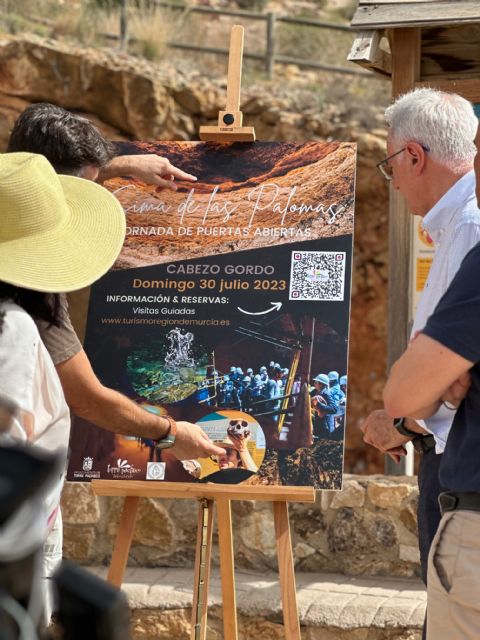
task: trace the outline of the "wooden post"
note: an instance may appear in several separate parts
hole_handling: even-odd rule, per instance
[[[410,278],[410,244],[412,217],[401,194],[390,187],[389,228],[389,276],[388,299],[388,341],[387,364],[389,369],[405,350],[408,342]],[[392,53],[392,99],[413,89],[420,74],[420,30],[411,28],[392,29],[390,41]],[[401,475],[405,473],[406,462],[403,458],[398,465],[388,456],[385,456],[385,473],[392,475]]]
[[[267,43],[266,50],[266,68],[268,80],[272,78],[274,69],[275,53],[275,42],[274,38],[275,20],[275,14],[272,12],[267,12],[267,19],[266,42]]]
[[[227,86],[226,107],[225,111],[219,111],[217,126],[201,126],[199,133],[201,140],[219,142],[255,142],[255,137],[254,127],[243,127],[243,115],[240,109],[241,76],[242,66],[244,34],[244,28],[240,25],[234,25],[231,30],[228,67]]]
[[[242,126],[242,114],[239,112],[240,104],[241,79],[243,56],[244,32],[243,26],[238,25],[234,25],[231,30],[227,80],[226,111],[233,114],[238,120],[235,121],[236,126]]]
[[[127,0],[120,0],[120,26],[119,47],[121,51],[126,51],[128,44],[128,27],[127,12],[127,8],[126,4]]]

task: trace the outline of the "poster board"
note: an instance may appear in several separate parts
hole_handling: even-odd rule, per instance
[[[140,143],[119,144],[122,154],[159,153],[178,167],[197,176],[197,183],[178,183],[178,191],[160,190],[127,177],[112,180],[105,185],[120,199],[127,217],[127,238],[114,268],[91,288],[84,347],[101,382],[138,402],[145,410],[197,423],[228,450],[247,448],[253,466],[236,456],[236,472],[212,481],[272,485],[301,485],[340,490],[342,480],[346,397],[338,394],[335,411],[327,413],[312,378],[333,371],[345,376],[347,366],[353,227],[355,144],[340,142],[225,144],[188,142]],[[148,440],[118,436],[76,418],[72,432],[68,480],[111,479],[159,480],[185,482],[208,480],[225,464],[212,460],[178,462],[168,450],[159,453]],[[245,430],[240,448],[234,428]]]

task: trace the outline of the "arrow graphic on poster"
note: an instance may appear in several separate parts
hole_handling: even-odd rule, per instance
[[[273,302],[271,303],[272,307],[266,310],[258,312],[250,312],[243,309],[239,307],[237,307],[238,310],[246,314],[251,315],[261,315],[269,313],[274,310],[278,310],[282,307],[282,303],[280,302]]]

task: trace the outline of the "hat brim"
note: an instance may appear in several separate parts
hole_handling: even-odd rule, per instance
[[[213,444],[217,445],[217,446],[225,448],[236,449],[236,448],[233,442],[228,438],[223,438],[225,439],[213,441]]]
[[[0,280],[18,286],[34,290],[55,293],[74,291],[91,284],[107,272],[114,263],[123,245],[126,228],[125,214],[118,200],[104,188],[93,182],[77,177],[60,175],[59,178],[63,188],[70,213],[62,224],[50,231],[24,237],[3,243],[0,255]]]

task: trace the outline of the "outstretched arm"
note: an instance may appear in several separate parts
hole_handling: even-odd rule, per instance
[[[68,404],[76,415],[104,429],[123,435],[132,435],[154,439],[165,437],[169,428],[168,420],[144,410],[134,402],[116,391],[104,386],[96,376],[85,352],[82,350],[74,356],[56,366]],[[179,459],[206,457],[213,454],[223,454],[224,450],[214,445],[197,425],[180,420],[177,424],[177,434],[175,444],[171,450]]]
[[[142,154],[138,155],[122,155],[114,158],[100,169],[97,181],[101,183],[109,179],[120,176],[130,175],[138,178],[146,183],[157,185],[158,187],[176,190],[175,180],[194,182],[198,179],[190,174],[179,169],[170,163],[168,159],[155,154]]]

